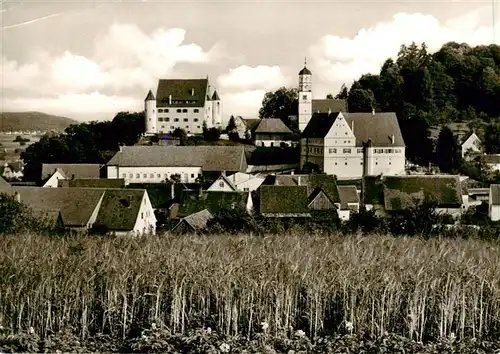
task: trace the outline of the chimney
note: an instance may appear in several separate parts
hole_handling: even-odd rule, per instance
[[[391,139],[392,144],[396,143],[395,142],[395,136],[393,135],[392,134]]]
[[[169,105],[173,104],[172,103],[172,95],[169,95],[168,100],[169,98]]]
[[[191,90],[191,96],[194,96],[194,91],[195,91],[193,87]]]
[[[330,107],[328,110],[328,114],[331,114],[332,113]]]
[[[294,175],[294,171],[292,169],[291,174],[292,175]]]
[[[198,191],[198,197],[200,197],[200,199],[203,195],[203,189],[201,183]]]
[[[120,143],[119,148],[119,152],[123,152],[123,147]]]
[[[128,208],[130,209],[132,206],[132,197],[133,199],[132,195],[128,195],[128,201],[129,203]]]
[[[376,109],[372,108],[372,115],[375,115],[375,110]]]
[[[222,171],[221,174],[222,176],[226,176],[226,171]]]
[[[301,184],[301,176],[298,176],[297,185],[300,186]]]
[[[352,133],[354,134],[354,121],[353,119],[351,126]]]
[[[19,193],[19,192],[16,191],[14,196],[15,200],[19,203],[21,202],[21,197]]]
[[[174,183],[171,183],[171,199],[174,200],[175,198],[175,190]]]

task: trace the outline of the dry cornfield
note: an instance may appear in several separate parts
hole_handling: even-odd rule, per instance
[[[166,326],[175,332],[184,332],[191,328],[210,327],[225,334],[248,336],[257,331],[262,331],[262,322],[268,324],[269,335],[301,329],[312,339],[327,334],[350,332],[375,336],[393,332],[422,342],[449,336],[476,338],[500,338],[500,243],[460,239],[422,239],[379,235],[359,236],[288,235],[262,237],[214,235],[210,236],[176,236],[168,235],[134,239],[86,237],[66,238],[51,238],[35,235],[16,235],[4,237],[0,243],[0,325],[18,331],[33,327],[41,336],[70,327],[83,338],[96,333],[107,333],[124,337],[135,328],[149,328],[152,323]]]

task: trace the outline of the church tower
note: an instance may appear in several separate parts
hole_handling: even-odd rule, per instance
[[[312,116],[312,74],[310,70],[306,67],[307,62],[305,61],[304,67],[299,73],[299,85],[298,89],[299,93],[298,102],[298,110],[299,130],[303,132],[310,120]]]
[[[145,135],[153,135],[157,133],[157,113],[156,100],[151,90],[150,89],[145,100]]]
[[[219,96],[216,90],[216,88],[211,98],[212,104],[212,121],[213,127],[218,128],[222,127],[222,104]]]

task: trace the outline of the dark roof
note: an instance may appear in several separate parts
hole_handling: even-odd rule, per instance
[[[200,211],[192,214],[183,218],[171,231],[174,231],[184,223],[188,225],[192,230],[197,231],[203,229],[207,226],[208,221],[214,217],[206,208]]]
[[[145,99],[145,101],[148,101],[155,100],[154,94],[153,94],[151,90],[150,89]]]
[[[312,99],[312,112],[315,113],[341,112],[348,112],[347,103],[347,99]]]
[[[229,171],[246,171],[247,165],[244,146],[124,146],[121,152],[117,152],[107,164],[110,165],[133,167],[201,167],[204,172]]]
[[[40,209],[30,209],[31,213],[35,218],[44,220],[45,221],[54,224],[63,223],[62,216],[60,210]]]
[[[360,202],[356,187],[354,186],[350,186],[346,185],[344,186],[338,186],[338,190],[340,201],[342,211],[343,210],[347,210],[348,208],[348,204],[353,203],[358,203]]]
[[[385,146],[403,147],[405,146],[397,118],[395,113],[347,113],[343,112],[342,114],[350,128],[354,127],[354,134],[356,138],[356,146],[360,147],[370,139],[373,146]],[[323,113],[314,113],[309,123],[302,134],[303,138],[324,138],[331,128],[338,117],[340,113],[336,112],[331,114]],[[394,143],[392,143],[392,136],[394,136]]]
[[[304,67],[299,73],[299,75],[312,75],[311,71],[305,66]]]
[[[48,164],[44,163],[42,166],[42,173],[41,180],[45,180],[50,177],[58,169],[62,170],[65,174],[66,178],[71,179],[74,174],[74,178],[81,178],[85,179],[92,178],[100,178],[100,164]]]
[[[160,79],[159,82],[156,96],[157,100],[157,107],[190,107],[194,106],[199,107],[204,107],[208,92],[208,79]],[[169,98],[171,94],[171,102],[173,103],[169,104]]]
[[[248,192],[238,192],[204,191],[200,197],[198,192],[190,192],[182,193],[179,212],[178,215],[182,217],[187,216],[200,211],[206,209],[213,214],[217,213],[222,208],[245,208],[248,196]]]
[[[431,175],[427,176],[390,176],[384,178],[384,199],[385,209],[389,211],[401,210],[415,206],[414,200],[422,201],[427,198],[437,203],[438,207],[452,207],[456,208],[462,206],[462,195],[461,184],[459,176],[442,176]]]
[[[145,190],[127,189],[106,189],[95,223],[95,225],[105,225],[108,231],[119,230],[129,231],[134,228],[141,206],[142,201],[145,194]]]
[[[261,120],[262,119],[256,118],[244,118],[240,117],[242,121],[249,130],[252,131],[258,126]]]
[[[125,185],[125,179],[112,179],[100,178],[98,179],[94,178],[88,179],[58,180],[58,187],[84,188],[123,188]]]
[[[292,134],[292,131],[285,125],[281,119],[277,118],[268,118],[264,119],[261,119],[258,125],[255,130],[255,133],[263,133],[268,134],[266,133],[283,134]]]
[[[33,209],[38,210],[60,210],[63,221],[65,226],[86,226],[97,207],[100,200],[105,192],[105,190],[101,189],[67,188],[51,188],[29,187],[13,187],[20,195],[21,202]]]
[[[306,186],[308,196],[311,196],[315,192],[317,196],[317,189],[323,190],[328,197],[335,203],[340,202],[336,181],[333,176],[325,174],[311,174],[307,175],[267,175],[262,185],[287,186]]]
[[[220,100],[220,98],[216,90],[215,89],[211,99],[212,101],[216,101]]]
[[[259,207],[260,213],[269,216],[278,215],[285,216],[309,216],[308,199],[308,190],[307,186],[281,186],[261,185],[259,189]]]
[[[172,183],[148,183],[140,184],[130,183],[126,188],[135,189],[145,189],[152,205],[153,209],[162,209],[167,208],[171,205],[172,201]]]
[[[500,205],[500,184],[492,184],[491,186],[490,184],[491,201],[492,205]]]

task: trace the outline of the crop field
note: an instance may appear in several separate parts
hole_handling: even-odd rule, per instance
[[[317,346],[327,337],[343,336],[375,339],[390,335],[421,343],[451,340],[491,341],[500,339],[500,243],[479,240],[400,238],[380,235],[358,236],[290,235],[260,237],[216,235],[208,236],[161,236],[135,239],[90,237],[52,238],[35,235],[4,236],[0,245],[0,325],[12,333],[31,331],[42,339],[68,329],[82,343],[98,334],[126,340],[139,330],[144,334],[152,329],[165,330],[170,337],[207,329],[227,338],[251,341],[264,335],[277,338],[298,336]]]

